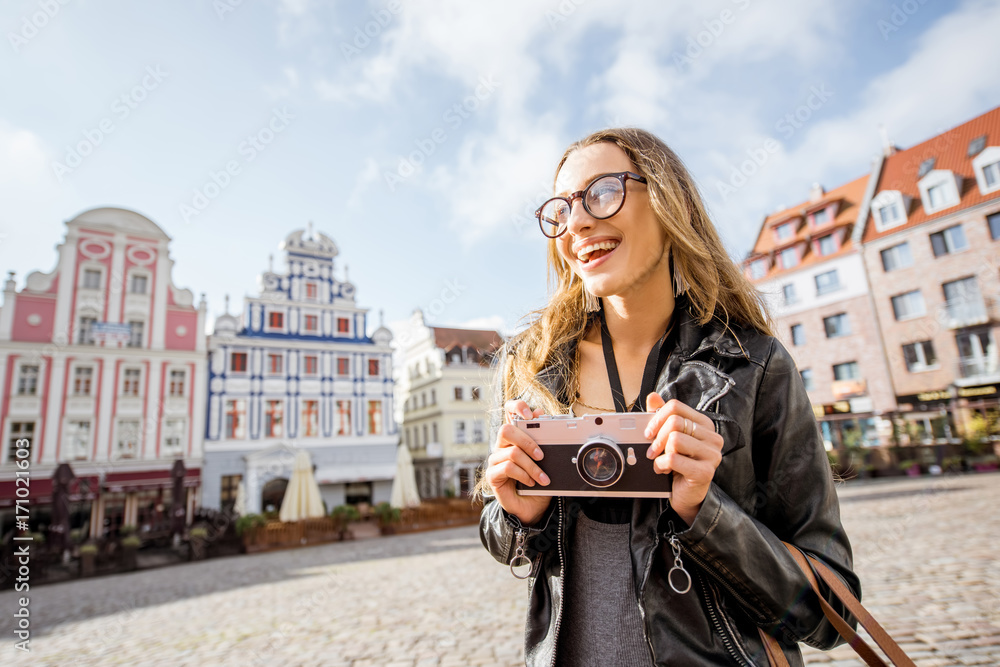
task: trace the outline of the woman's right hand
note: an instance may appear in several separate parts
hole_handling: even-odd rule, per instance
[[[543,453],[534,441],[523,431],[515,427],[512,422],[515,415],[525,419],[536,418],[544,413],[542,409],[532,411],[524,400],[508,401],[504,406],[505,422],[498,432],[496,446],[488,459],[485,478],[501,506],[509,513],[515,516],[525,525],[532,525],[541,519],[551,502],[551,496],[522,496],[517,494],[515,482],[520,482],[530,487],[539,484],[546,486],[551,482],[535,461],[543,459]]]

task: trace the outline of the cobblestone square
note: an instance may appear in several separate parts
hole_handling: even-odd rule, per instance
[[[332,544],[313,548],[220,559],[115,576],[38,587],[30,590],[31,654],[13,649],[13,614],[19,594],[7,590],[0,595],[0,662],[17,665],[433,665],[521,665],[526,588],[481,548],[475,526],[427,533]],[[921,666],[1000,665],[1000,570],[994,544],[1000,535],[1000,474],[982,474],[844,484],[840,491],[844,521],[855,548],[857,570],[862,578],[865,604]],[[832,666],[861,664],[847,647],[827,653],[806,651],[807,663]]]

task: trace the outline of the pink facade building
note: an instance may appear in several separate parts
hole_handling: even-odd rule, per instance
[[[204,299],[195,306],[193,293],[172,284],[168,236],[151,220],[131,210],[99,207],[68,221],[65,240],[58,247],[57,265],[51,273],[32,272],[19,291],[13,274],[6,280],[0,318],[0,517],[4,533],[13,524],[16,459],[30,460],[32,528],[47,524],[53,472],[60,463],[68,463],[77,477],[70,485],[71,524],[96,538],[125,524],[150,534],[164,531],[180,509],[188,518],[197,500],[203,448],[206,356]],[[174,489],[183,489],[183,498],[174,498]]]

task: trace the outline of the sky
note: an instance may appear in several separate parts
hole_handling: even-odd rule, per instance
[[[478,3],[461,0],[198,0],[5,0],[0,12],[0,272],[15,271],[19,290],[29,272],[53,270],[66,221],[91,208],[110,206],[138,210],[170,235],[174,285],[207,295],[210,319],[257,290],[257,279],[288,233],[311,224],[338,243],[337,276],[356,284],[358,303],[396,330],[419,307],[430,324],[516,330],[547,299],[546,247],[532,213],[550,194],[554,167],[568,143],[610,126],[640,126],[658,134],[684,159],[734,260],[746,256],[767,213],[804,201],[813,182],[830,189],[867,173],[881,146],[880,125],[900,148],[912,145],[1000,105],[1000,0],[813,1],[789,0],[642,1],[536,0]]]

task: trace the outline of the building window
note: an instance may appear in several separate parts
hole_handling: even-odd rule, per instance
[[[316,283],[310,282],[305,283],[305,298],[308,300],[315,301],[318,297],[318,287]]]
[[[960,224],[930,235],[931,242],[934,256],[939,257],[943,255],[962,251],[968,249],[968,244],[961,224]]]
[[[96,318],[92,317],[84,316],[79,319],[79,324],[77,340],[78,344],[94,344],[93,331],[93,327],[96,322]]]
[[[231,355],[230,371],[236,373],[243,373],[247,371],[247,353],[243,352],[233,352]]]
[[[83,283],[82,287],[85,289],[100,289],[101,283],[101,271],[93,269],[85,269],[83,273]]]
[[[466,444],[466,422],[463,420],[456,420],[454,424],[454,440],[456,444]]]
[[[766,259],[758,259],[750,263],[750,272],[752,280],[763,278],[767,273],[768,268]]]
[[[994,162],[983,167],[983,175],[987,188],[991,190],[1000,185],[1000,162]]]
[[[147,289],[148,280],[147,276],[138,274],[132,274],[130,278],[129,289],[130,293],[135,294],[147,294]]]
[[[785,305],[790,305],[794,304],[797,300],[795,290],[795,286],[792,282],[788,284],[784,284],[782,288],[784,301]]]
[[[93,374],[93,368],[88,366],[79,366],[74,369],[74,375],[73,394],[80,396],[89,396],[91,393],[91,385]]]
[[[815,276],[816,291],[817,296],[831,292],[841,288],[836,268],[834,270],[822,273]]]
[[[821,209],[816,211],[812,215],[812,221],[814,226],[821,226],[825,224],[830,221],[830,218],[828,209]]]
[[[239,486],[242,482],[242,474],[230,475],[221,476],[220,489],[220,501],[222,510],[231,510],[235,505],[238,493]]]
[[[66,440],[68,455],[73,460],[84,460],[88,458],[90,442],[91,422],[88,420],[74,420],[68,422],[66,432]]]
[[[336,434],[340,436],[346,436],[351,435],[351,406],[352,404],[350,400],[337,400],[336,404],[337,410],[337,419]]]
[[[268,327],[272,329],[284,329],[284,312],[272,311],[268,313]]]
[[[169,418],[164,421],[164,442],[162,455],[166,457],[177,457],[183,455],[183,442],[186,432],[186,423],[184,419],[174,418]]]
[[[375,377],[379,376],[380,370],[380,364],[378,359],[368,359],[368,375]]]
[[[945,307],[950,326],[966,326],[987,321],[988,315],[985,302],[981,294],[977,279],[974,275],[966,278],[947,282],[942,284],[945,301]]]
[[[305,355],[303,358],[304,374],[312,376],[318,375],[319,371],[318,366],[318,357],[314,355]]]
[[[118,431],[116,456],[123,459],[134,458],[138,455],[140,443],[140,420],[120,420],[118,423]]]
[[[834,338],[846,336],[851,334],[847,313],[841,313],[823,319],[825,331],[827,338]]]
[[[891,297],[891,300],[895,318],[898,321],[909,319],[922,316],[926,314],[925,304],[920,289]]]
[[[818,251],[820,256],[826,256],[834,253],[837,249],[836,241],[833,234],[829,234],[820,238],[818,241]]]
[[[347,318],[337,317],[337,333],[348,334],[350,331],[350,320]]]
[[[382,435],[382,401],[378,400],[370,400],[368,403],[368,429],[367,431],[369,435]]]
[[[964,378],[990,376],[998,372],[997,350],[991,332],[987,329],[958,334],[955,338],[959,352],[960,375]]]
[[[431,390],[430,388],[430,405],[436,405],[436,391],[433,387]]]
[[[876,209],[879,220],[882,227],[890,227],[895,225],[902,217],[899,205],[895,200],[883,205]]]
[[[843,380],[855,380],[860,378],[860,373],[858,365],[856,361],[852,361],[833,365],[834,379],[838,381]]]
[[[938,185],[932,186],[927,189],[927,194],[931,209],[936,210],[944,206],[948,201],[947,185],[943,183]]]
[[[269,374],[283,374],[283,355],[279,354],[268,354],[268,370]]]
[[[169,395],[173,397],[183,397],[185,394],[186,371],[182,370],[171,370],[170,372]]]
[[[39,366],[35,365],[22,365],[19,370],[17,389],[17,394],[24,396],[33,396],[37,394],[39,371]]]
[[[937,360],[932,341],[928,340],[902,346],[905,362],[909,372],[919,372],[938,367]]]
[[[29,455],[23,458],[30,460],[30,455],[33,449],[34,441],[35,422],[12,422],[10,432],[7,463],[12,463],[18,459],[17,454],[17,449],[27,450]],[[26,440],[28,443],[20,443],[24,446],[18,446],[19,440]]]
[[[480,401],[480,387],[475,386],[471,388],[471,400],[476,401]]]
[[[792,247],[791,248],[787,248],[781,251],[780,258],[781,265],[783,269],[791,269],[799,263],[798,253],[796,248]]]
[[[139,396],[139,386],[141,375],[141,370],[137,368],[126,368],[123,373],[122,396]]]
[[[881,258],[884,270],[886,272],[909,267],[913,265],[913,261],[908,242],[904,242],[881,251]]]
[[[804,325],[800,324],[791,325],[791,336],[793,345],[796,346],[804,345],[806,341]]]
[[[283,433],[283,402],[280,400],[268,400],[266,403],[265,418],[265,437],[282,437]]]
[[[812,391],[814,388],[814,380],[813,373],[812,369],[801,369],[800,373],[804,386],[807,391]]]
[[[316,332],[318,329],[318,315],[312,315],[308,314],[304,316],[304,330],[307,332]]]
[[[337,357],[337,376],[350,376],[350,369],[349,358],[345,357]]]
[[[431,423],[432,438],[432,442],[439,442],[438,424],[436,421]]]
[[[246,401],[243,399],[226,400],[226,409],[225,413],[226,423],[225,433],[227,439],[244,439],[246,436]]]
[[[780,242],[788,239],[792,237],[794,233],[794,223],[788,222],[790,223],[785,223],[775,228],[776,239]]]
[[[421,430],[423,438],[423,444],[425,448],[429,441],[428,438],[428,428],[427,424],[423,424]]]
[[[303,422],[302,433],[303,437],[314,437],[318,436],[318,426],[319,418],[318,401],[314,400],[303,400],[302,420]]]
[[[987,220],[989,226],[991,238],[994,240],[1000,239],[1000,212],[988,215]]]
[[[472,423],[472,443],[481,443],[485,441],[484,430],[484,423],[482,419],[474,419]]]
[[[128,347],[139,348],[143,346],[144,328],[144,322],[140,321],[129,321],[129,340],[127,344]]]
[[[463,387],[459,386],[454,386],[454,400],[459,401],[463,401]]]

